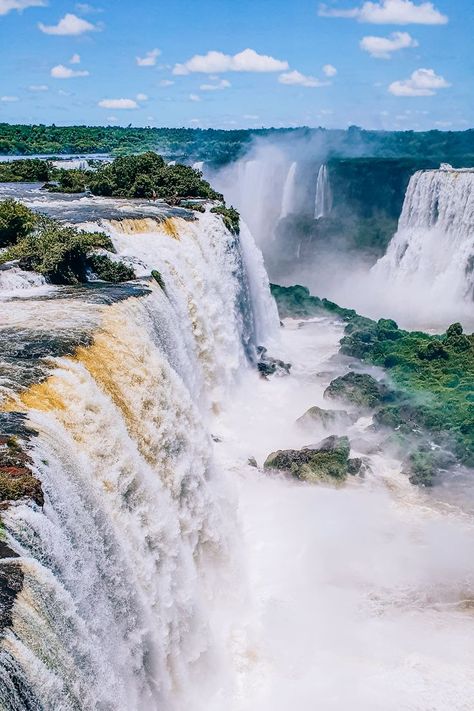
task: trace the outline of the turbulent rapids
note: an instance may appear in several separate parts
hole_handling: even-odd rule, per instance
[[[174,209],[157,204],[90,198],[46,197],[30,188],[22,196],[27,204],[111,237],[118,257],[133,266],[137,280],[114,286],[97,282],[75,287],[56,287],[18,268],[0,271],[2,353],[0,363],[0,447],[15,433],[25,445],[30,468],[42,487],[1,511],[6,533],[0,543],[0,591],[5,610],[0,648],[0,708],[4,711],[269,711],[347,711],[471,711],[473,694],[474,638],[471,631],[474,596],[472,498],[416,489],[403,474],[396,452],[383,448],[369,416],[348,416],[303,427],[301,417],[311,408],[334,409],[323,394],[331,381],[353,367],[337,353],[344,325],[328,316],[302,321],[287,319],[281,329],[261,256],[244,222],[238,236],[228,230],[219,215]],[[308,446],[330,435],[349,437],[352,456],[366,463],[366,474],[337,485],[310,485],[262,467],[271,451]],[[290,373],[260,378],[261,345],[293,366]]]

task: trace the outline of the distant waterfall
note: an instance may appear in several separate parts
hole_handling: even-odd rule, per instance
[[[283,190],[281,207],[280,218],[284,218],[290,214],[294,210],[294,206],[296,187],[296,182],[297,162],[293,162],[290,166],[284,185]]]
[[[322,164],[318,172],[316,187],[315,203],[314,218],[319,219],[328,216],[332,208],[332,194],[329,179],[327,164]]]
[[[447,166],[439,170],[418,172],[411,178],[406,195],[397,233],[392,240],[385,255],[372,269],[373,275],[383,281],[419,294],[430,300],[434,309],[442,307],[446,303],[459,304],[474,299],[474,170],[455,170]]]
[[[233,501],[213,460],[208,423],[211,413],[219,411],[233,383],[247,367],[246,350],[250,342],[279,327],[276,311],[267,311],[268,286],[257,251],[244,225],[242,243],[226,229],[220,217],[206,213],[191,222],[175,217],[162,221],[101,221],[100,227],[110,233],[118,253],[133,263],[137,274],[149,274],[152,268],[160,271],[165,291],[152,280],[147,294],[105,306],[71,294],[43,301],[12,301],[4,312],[11,339],[15,328],[23,334],[45,328],[51,340],[75,328],[91,330],[92,338],[72,356],[52,360],[50,376],[18,392],[7,392],[2,408],[25,413],[37,434],[30,452],[45,495],[44,510],[29,502],[19,502],[2,513],[9,546],[18,553],[24,579],[13,609],[13,623],[0,642],[0,708],[4,711],[92,711],[189,708],[189,700],[179,700],[194,670],[215,664],[213,633],[209,626],[209,599],[214,575],[226,576],[228,538],[234,526]]]

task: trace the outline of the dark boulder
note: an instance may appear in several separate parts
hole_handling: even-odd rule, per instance
[[[343,400],[350,403],[363,410],[369,410],[377,407],[392,400],[394,395],[388,386],[378,381],[367,373],[361,373],[349,372],[346,375],[339,377],[332,381],[325,391],[324,396],[330,399]]]
[[[316,445],[311,445],[299,450],[281,450],[268,455],[264,465],[266,469],[278,470],[289,474],[300,480],[309,482],[330,481],[341,483],[347,478],[350,447],[348,437],[339,437],[332,435]]]

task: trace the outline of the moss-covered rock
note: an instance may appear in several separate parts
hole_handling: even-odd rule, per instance
[[[336,425],[336,424],[347,425],[353,424],[357,418],[357,416],[344,410],[330,410],[321,408],[317,406],[313,406],[306,411],[302,416],[297,419],[297,424],[306,428],[309,428],[316,425],[320,425],[326,428]]]
[[[306,447],[300,450],[280,450],[269,455],[264,464],[265,469],[282,471],[300,480],[312,483],[320,481],[331,481],[341,483],[348,477],[350,445],[347,437],[338,437],[333,435],[314,446]]]
[[[378,381],[369,374],[350,372],[345,375],[334,379],[326,389],[323,396],[331,399],[342,400],[350,403],[358,408],[365,410],[373,409],[393,399],[393,393],[387,385]]]
[[[224,223],[228,230],[237,235],[239,234],[240,230],[240,216],[237,210],[232,207],[227,207],[223,205],[212,207],[211,212],[222,216]]]

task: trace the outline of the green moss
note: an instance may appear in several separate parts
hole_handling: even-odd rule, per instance
[[[299,450],[282,450],[270,454],[264,464],[264,468],[286,472],[303,481],[314,482],[323,480],[334,480],[341,482],[347,478],[348,470],[352,468],[349,464],[350,445],[347,437],[337,437],[333,436],[322,441],[318,447]]]
[[[161,274],[158,270],[152,270],[150,274],[164,292],[165,290],[165,284]]]
[[[373,409],[382,404],[394,399],[394,394],[384,383],[380,383],[371,376],[366,374],[350,372],[345,375],[334,379],[326,389],[324,394],[326,398],[342,400],[349,402],[359,408],[366,409]]]

